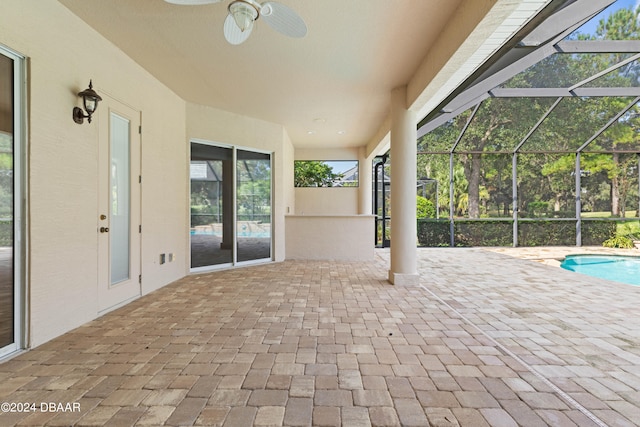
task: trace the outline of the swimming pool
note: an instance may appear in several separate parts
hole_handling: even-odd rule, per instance
[[[568,255],[561,264],[562,268],[572,271],[592,276],[633,285],[640,285],[640,257],[608,255]]]

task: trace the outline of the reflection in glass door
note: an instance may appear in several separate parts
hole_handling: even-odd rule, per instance
[[[13,240],[13,110],[13,62],[10,58],[0,55],[0,84],[3,88],[0,92],[0,349],[14,342],[14,303]]]
[[[191,257],[191,268],[196,269],[235,264],[241,262],[271,259],[271,155],[201,143],[191,142],[190,178],[191,188],[190,216],[191,220],[190,235]]]
[[[20,243],[21,229],[21,220],[20,202],[21,198],[20,161],[21,120],[19,116],[21,97],[22,58],[0,48],[0,356],[7,354],[19,349],[21,336],[20,310],[21,306],[21,280],[22,260]]]
[[[196,268],[216,265],[231,264],[233,260],[233,149],[196,143],[191,143],[190,177],[191,187],[191,226],[190,230],[191,252],[191,268]]]
[[[237,214],[236,232],[237,236],[237,262],[267,259],[271,258],[271,163],[269,154],[260,153],[241,150],[237,150],[236,172],[237,182],[236,190]]]

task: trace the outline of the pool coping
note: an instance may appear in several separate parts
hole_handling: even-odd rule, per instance
[[[610,248],[599,246],[583,246],[579,247],[573,246],[542,246],[538,247],[486,247],[481,249],[503,254],[517,258],[529,260],[560,268],[561,262],[569,255],[620,255],[640,257],[640,249],[635,248],[631,249]]]

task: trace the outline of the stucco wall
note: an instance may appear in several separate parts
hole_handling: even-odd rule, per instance
[[[295,188],[296,204],[296,209],[294,213],[297,215],[358,215],[358,188],[352,187],[337,187],[321,188],[311,187],[309,188]]]
[[[175,159],[186,159],[185,128],[185,102],[55,0],[26,1],[8,0],[2,2],[0,17],[0,43],[28,57],[29,111],[28,197],[30,230],[29,235],[30,346],[36,346],[97,317],[98,214],[97,207],[97,148],[99,123],[76,125],[71,118],[72,108],[81,104],[76,94],[87,87],[89,79],[93,79],[94,88],[142,112],[142,257],[143,293],[147,293],[183,276],[187,268],[185,257],[188,225],[185,188],[188,165]],[[177,261],[159,266],[157,255],[161,252],[175,252]]]
[[[286,255],[287,259],[303,259],[357,261],[372,261],[374,257],[374,237],[372,231],[374,229],[375,219],[374,215],[290,215],[285,217],[287,232]]]

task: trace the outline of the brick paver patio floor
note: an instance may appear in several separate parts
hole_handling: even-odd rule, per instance
[[[377,251],[375,262],[365,263],[288,261],[187,277],[0,365],[0,401],[14,403],[10,408],[23,411],[0,413],[0,425],[70,426],[110,425],[341,426],[640,426],[640,288],[579,275],[550,266],[479,249],[420,249],[421,286],[397,288],[387,283],[388,251]],[[34,403],[29,412],[24,413],[24,403]]]

